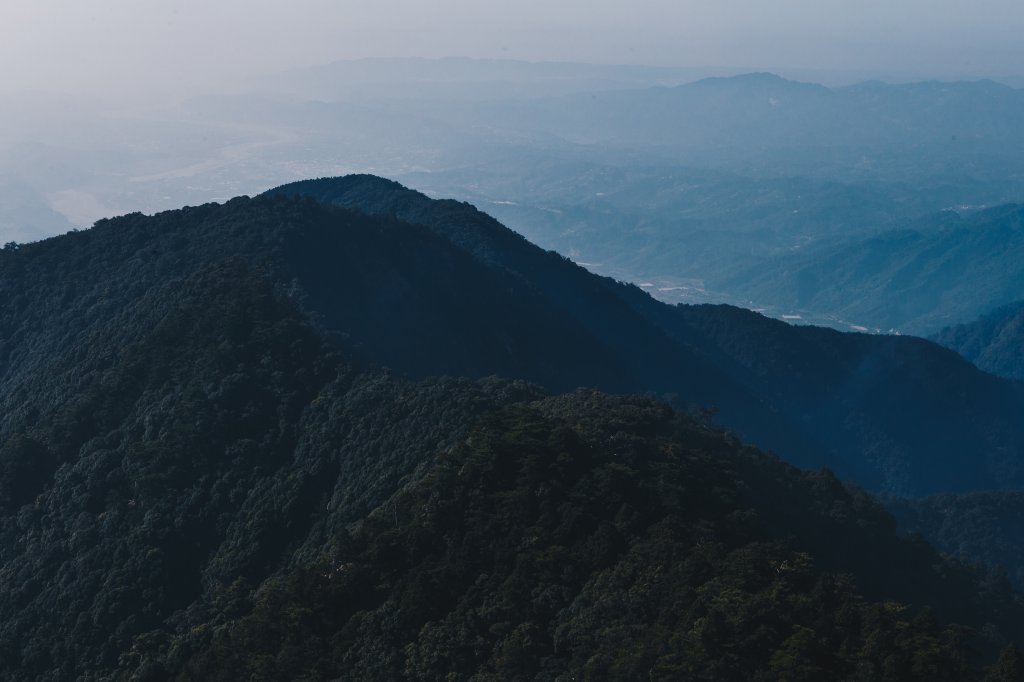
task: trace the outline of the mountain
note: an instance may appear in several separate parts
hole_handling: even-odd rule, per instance
[[[801,474],[650,401],[581,393],[505,408],[483,418],[460,445],[433,459],[427,471],[350,531],[340,527],[319,548],[318,561],[289,568],[262,585],[251,597],[233,596],[233,618],[170,637],[153,637],[134,655],[140,669],[168,674],[171,679],[305,678],[354,680],[479,678],[538,679],[665,679],[736,680],[795,676],[962,680],[978,677],[970,647],[991,645],[971,631],[942,623],[952,610],[972,621],[984,613],[991,631],[1014,632],[1021,606],[1005,585],[973,596],[970,573],[945,561],[919,542],[896,539],[885,513],[826,474]],[[863,598],[860,590],[912,599],[933,597],[936,613]],[[831,571],[856,566],[856,578]]]
[[[1018,299],[1024,289],[1024,207],[1014,204],[987,209],[963,216],[950,211],[920,222],[914,229],[900,229],[831,246],[767,259],[760,264],[715,283],[722,288],[788,309],[822,312],[871,328],[898,329],[908,333],[931,334],[957,320],[972,320],[979,311],[990,311]]]
[[[836,88],[789,80],[770,73],[753,73],[738,76],[710,78],[672,87],[573,94],[531,103],[510,105],[505,116],[495,114],[497,124],[539,130],[580,142],[642,147],[660,145],[667,151],[704,153],[713,149],[724,153],[723,162],[754,161],[767,152],[778,161],[797,169],[803,150],[832,148],[823,169],[825,176],[837,171],[840,159],[855,159],[859,148],[862,162],[846,170],[848,177],[867,171],[883,171],[868,160],[885,160],[889,178],[936,170],[944,159],[988,153],[1004,156],[1024,144],[1024,138],[1012,122],[1024,106],[1024,92],[992,81],[891,84],[872,82]],[[928,165],[921,169],[900,168],[895,157],[899,152],[914,149]]]
[[[285,566],[305,541],[317,547],[313,526],[328,508],[340,528],[384,502],[424,458],[458,438],[475,416],[505,401],[537,395],[533,389],[509,384],[447,380],[405,385],[382,373],[355,369],[313,330],[258,266],[220,253],[217,263],[196,266],[193,273],[154,285],[143,281],[134,298],[109,279],[92,281],[97,289],[77,289],[87,280],[66,279],[69,299],[60,308],[67,335],[33,356],[23,350],[4,357],[18,366],[6,373],[0,528],[0,560],[3,570],[0,678],[10,680],[131,677],[139,654],[168,633],[184,631],[232,613],[229,601]],[[141,261],[130,232],[121,234],[127,253],[111,254],[112,261]],[[47,373],[30,372],[31,366],[46,366]],[[161,679],[143,671],[142,679]]]
[[[533,240],[622,280],[651,283],[651,292],[669,301],[730,303],[825,323],[932,333],[950,323],[974,319],[990,310],[987,300],[950,298],[951,310],[924,311],[939,324],[926,328],[891,313],[894,308],[879,302],[884,323],[824,310],[793,310],[780,272],[759,273],[791,262],[787,256],[832,251],[945,209],[968,210],[1022,200],[1024,171],[1014,122],[1022,118],[1020,90],[989,82],[882,84],[828,87],[761,73],[688,82],[698,75],[671,69],[446,59],[350,61],[280,75],[157,110],[64,98],[4,99],[6,125],[0,132],[0,174],[16,181],[0,184],[0,224],[0,244],[55,233],[130,209],[148,212],[226,198],[317,175],[370,171],[395,177],[434,196],[455,196],[472,201]],[[757,295],[762,278],[780,291],[780,301]]]
[[[672,164],[598,162],[584,159],[555,159],[536,153],[521,161],[520,174],[509,173],[510,159],[503,168],[484,163],[446,171],[402,174],[401,181],[432,196],[457,196],[466,198],[534,242],[633,281],[667,278],[701,280],[714,293],[725,293],[714,288],[729,276],[773,256],[845,238],[853,239],[902,226],[948,201],[946,192],[930,193],[882,183],[847,183],[800,177],[756,178],[726,171]],[[688,294],[698,295],[697,287],[690,285]]]
[[[1020,380],[1024,378],[1024,302],[1018,302],[1003,307],[974,322],[947,327],[933,337],[936,342],[956,351],[983,369],[994,374]]]
[[[727,303],[758,310],[777,318],[799,316],[801,321],[841,329],[901,330],[908,333],[930,334],[954,320],[970,320],[1021,294],[1017,262],[1018,236],[1012,225],[1012,206],[984,209],[950,205],[956,193],[944,187],[925,189],[880,182],[840,182],[798,177],[754,178],[730,172],[681,166],[547,161],[539,157],[517,177],[484,165],[447,172],[406,174],[401,179],[431,196],[463,196],[536,243],[568,255],[594,272],[641,284],[656,298],[674,303]],[[963,276],[951,276],[950,268],[963,268]],[[976,276],[979,269],[991,270],[982,277]]]
[[[100,221],[92,229],[0,250],[0,680],[352,679],[437,678],[447,675],[528,679],[560,677],[750,679],[759,677],[937,679],[982,679],[989,664],[1010,666],[1023,639],[1024,605],[1001,577],[945,559],[922,541],[899,537],[894,520],[865,494],[826,471],[801,471],[713,427],[708,413],[679,412],[649,396],[612,397],[590,389],[553,397],[525,378],[558,390],[580,384],[675,394],[676,404],[719,396],[724,421],[736,420],[766,441],[797,427],[792,443],[809,448],[834,428],[839,439],[874,440],[876,461],[931,471],[921,486],[1014,483],[1012,470],[977,467],[979,457],[1001,464],[994,446],[1016,437],[1017,386],[983,374],[951,352],[922,340],[862,336],[791,327],[729,307],[673,308],[541,250],[464,203],[435,201],[378,178],[359,176],[281,188],[270,196]],[[883,444],[920,437],[922,450],[901,452]],[[791,417],[815,401],[820,411],[804,422]],[[962,460],[951,453],[970,438],[975,446]],[[812,449],[781,453],[812,459]]]
[[[271,196],[298,196],[419,224],[474,255],[477,261],[551,302],[564,318],[574,320],[602,345],[624,360],[632,389],[672,394],[681,406],[719,408],[721,422],[756,443],[784,454],[788,460],[807,466],[826,466],[872,489],[906,493],[951,492],[1012,485],[1018,474],[1013,454],[1021,449],[1021,386],[985,375],[951,352],[920,339],[841,334],[822,329],[792,327],[751,312],[725,306],[670,306],[657,302],[640,289],[591,274],[554,253],[542,251],[471,206],[453,201],[435,201],[390,182],[367,176],[294,183],[272,191]],[[979,448],[991,454],[990,468],[977,468]],[[566,384],[595,385],[581,377],[572,377]]]

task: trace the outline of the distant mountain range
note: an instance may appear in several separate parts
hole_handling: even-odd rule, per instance
[[[529,238],[621,280],[652,283],[651,292],[673,302],[725,302],[824,323],[930,334],[949,324],[970,321],[999,305],[1024,298],[1024,291],[986,292],[967,285],[945,290],[933,302],[906,288],[907,311],[880,292],[888,268],[901,269],[900,259],[957,258],[915,239],[875,247],[905,249],[878,267],[880,280],[844,297],[828,287],[801,313],[791,274],[810,280],[840,261],[841,274],[851,251],[891,230],[934,231],[926,222],[943,210],[962,213],[966,226],[979,209],[1024,201],[1024,139],[1014,123],[1024,117],[1023,91],[993,82],[866,83],[831,88],[760,73],[692,80],[704,74],[671,69],[448,59],[352,61],[267,77],[229,93],[213,93],[156,111],[47,96],[5,100],[7,125],[0,138],[0,208],[0,243],[29,240],[132,208],[149,212],[255,192],[298,178],[372,170],[436,195],[468,198]],[[998,255],[981,251],[978,257],[998,262]],[[923,286],[931,280],[906,275]]]
[[[836,88],[788,80],[766,72],[731,77],[705,79],[689,84],[636,91],[600,92],[565,96],[536,103],[510,105],[505,116],[495,113],[500,124],[551,133],[577,142],[639,147],[658,145],[675,154],[685,150],[724,152],[724,161],[742,158],[752,162],[766,152],[779,152],[778,164],[795,163],[809,149],[833,150],[832,161],[862,159],[847,170],[848,178],[864,173],[892,177],[911,171],[920,177],[935,170],[933,162],[969,154],[992,153],[1007,157],[1024,143],[1024,137],[1010,114],[1024,108],[1024,91],[990,81],[958,82],[926,82],[894,85],[875,82]],[[899,163],[896,156],[913,148],[918,169]],[[836,170],[825,156],[821,173]],[[884,160],[889,167],[889,172],[877,165]]]
[[[910,333],[930,334],[958,320],[970,320],[979,311],[990,311],[1018,299],[1024,288],[1024,206],[1008,205],[980,211],[963,217],[951,211],[920,222],[916,229],[894,230],[866,238],[846,240],[841,244],[765,259],[763,263],[718,282],[719,287],[741,296],[769,302],[782,308],[825,311],[872,328],[897,329]]]
[[[1017,463],[1024,444],[1024,390],[925,340],[796,328],[730,306],[670,306],[535,246],[466,203],[437,201],[375,176],[355,176],[291,184],[259,197],[100,221],[92,229],[0,249],[0,679],[437,679],[451,675],[517,679],[601,676],[710,679],[889,677],[910,680],[996,679],[1019,663],[1024,606],[1004,575],[944,558],[920,539],[900,537],[893,519],[866,495],[827,471],[799,471],[779,459],[833,468],[874,489],[918,493],[1024,485]],[[713,424],[724,423],[780,456],[748,447]],[[581,386],[661,395],[685,413],[650,395],[612,396]]]

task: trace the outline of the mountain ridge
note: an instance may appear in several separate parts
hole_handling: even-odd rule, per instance
[[[589,377],[593,383],[642,385],[641,358],[616,364],[615,344],[647,337],[688,362],[716,361],[696,376],[674,360],[678,405],[723,388],[686,385],[708,375],[745,389],[753,402],[728,404],[792,417],[794,408],[761,391],[790,370],[794,405],[809,405],[822,391],[798,372],[800,358],[891,361],[913,398],[924,401],[913,372],[964,375],[948,385],[953,405],[985,404],[982,388],[1008,387],[927,341],[846,336],[827,330],[798,330],[733,307],[674,308],[656,302],[637,288],[597,277],[526,242],[462,204],[430,202],[383,181],[360,178],[313,187],[359,189],[382,210],[411,200],[421,211],[419,224],[320,203],[309,197],[266,197],[100,221],[91,229],[0,253],[0,680],[52,680],[326,679],[437,679],[454,670],[468,677],[688,676],[697,679],[888,674],[898,679],[979,679],[1011,642],[1024,642],[1022,603],[999,574],[949,561],[918,539],[898,537],[895,522],[869,496],[825,471],[801,471],[713,426],[709,414],[679,412],[649,396],[609,396],[590,389],[552,396],[520,378],[429,377],[433,371],[518,374],[561,386]],[[955,465],[959,482],[971,480],[963,459],[923,465]],[[624,314],[639,330],[598,323]],[[560,304],[589,292],[590,309]],[[848,368],[839,362],[830,381],[844,381]],[[749,378],[755,366],[768,373],[761,384]]]
[[[696,364],[714,367],[713,375],[728,379],[729,390],[709,394],[735,400],[736,385],[755,402],[717,403],[694,394],[695,385],[687,393],[660,380],[658,391],[679,393],[685,405],[721,407],[724,422],[750,438],[760,427],[768,439],[788,430],[810,436],[805,442],[781,440],[778,450],[808,467],[827,463],[800,457],[805,448],[837,448],[828,431],[840,428],[855,439],[858,427],[850,427],[850,414],[863,418],[888,434],[899,430],[899,420],[879,405],[914,405],[915,418],[925,425],[927,412],[955,413],[954,422],[963,419],[963,408],[972,411],[979,423],[991,425],[994,414],[1018,414],[1019,386],[984,377],[956,355],[923,341],[833,333],[772,323],[756,313],[726,307],[670,306],[657,302],[639,288],[592,275],[555,254],[537,248],[469,205],[453,201],[433,201],[421,194],[363,175],[345,179],[306,181],[271,190],[270,195],[308,196],[325,203],[336,203],[423,224],[487,260],[499,255],[498,265],[537,287],[602,338],[610,338],[624,353],[629,347],[629,337],[616,339],[622,324],[608,320],[609,311],[622,311],[633,326],[639,318],[656,338],[668,338]],[[826,464],[861,481],[884,480],[895,489],[934,474],[921,469],[867,474],[873,465],[856,464],[849,457],[879,445],[870,439]],[[948,448],[952,441],[971,446],[952,430],[938,436],[932,424],[915,432],[914,444],[904,436],[882,448],[916,448],[926,441],[939,452],[949,452],[949,466],[958,459]],[[942,381],[956,379],[958,386],[915,393],[930,380],[928,364],[947,365]],[[886,370],[904,373],[906,394],[897,400],[886,396],[893,387],[883,385]],[[972,392],[986,386],[970,407],[945,404],[973,384]],[[772,341],[766,354],[744,340],[751,329],[759,330],[753,337]],[[745,425],[743,411],[754,408],[764,415]],[[765,428],[765,420],[780,419],[784,427],[774,431]],[[582,304],[597,295],[600,307]],[[726,349],[739,342],[739,351]],[[706,368],[696,377],[708,376]],[[738,412],[729,417],[730,406]]]
[[[359,178],[283,188],[278,194],[319,189],[379,213],[377,217],[281,196],[241,200],[149,216],[134,215],[98,223],[94,229],[0,253],[0,291],[10,303],[0,321],[0,385],[7,387],[6,421],[25,418],[15,402],[20,392],[57,391],[59,373],[40,363],[79,346],[93,318],[84,315],[62,322],[59,336],[48,331],[61,317],[61,306],[86,306],[99,315],[138,297],[155,284],[227,255],[245,258],[280,280],[276,286],[300,303],[325,333],[340,335],[353,357],[415,377],[449,374],[471,376],[497,374],[534,381],[558,392],[588,385],[615,391],[650,392],[671,397],[680,408],[717,408],[721,424],[803,466],[827,466],[873,490],[917,494],[1015,486],[1024,475],[1013,456],[1024,440],[1020,425],[1024,401],[1020,385],[983,374],[957,355],[925,341],[794,328],[736,308],[671,306],[657,302],[638,288],[592,275],[558,255],[538,249],[477,210],[457,202],[435,202],[387,181]],[[72,246],[77,255],[103,264],[100,281],[90,281],[88,272],[57,274],[60,261]],[[36,284],[30,291],[20,284],[31,277]]]
[[[760,296],[785,310],[824,311],[871,328],[931,336],[958,319],[971,318],[975,310],[990,311],[1017,299],[1024,278],[1019,254],[1024,253],[1024,205],[1007,204],[962,215],[949,211],[904,228],[856,238],[838,244],[767,259],[716,284],[744,296]]]

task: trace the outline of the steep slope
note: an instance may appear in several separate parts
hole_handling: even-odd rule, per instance
[[[88,346],[89,331],[109,315],[136,304],[153,287],[189,275],[203,266],[233,255],[273,274],[281,290],[310,304],[307,311],[333,323],[332,332],[343,335],[356,355],[419,376],[430,374],[523,376],[561,390],[592,382],[627,388],[620,359],[545,301],[477,263],[464,252],[420,227],[341,212],[308,203],[239,200],[220,206],[211,205],[147,217],[137,214],[99,223],[94,229],[0,253],[0,293],[8,303],[0,314],[0,384],[3,388],[4,421],[18,417],[17,392],[26,383],[35,391],[65,391],[59,363],[62,353]]]
[[[365,175],[290,184],[272,191],[271,195],[309,196],[316,200],[422,224],[471,253],[491,270],[511,276],[550,301],[623,358],[644,389],[676,394],[683,405],[720,407],[721,422],[762,446],[776,449],[791,461],[810,466],[826,465],[871,488],[910,493],[1004,487],[1024,479],[1019,456],[1023,449],[1024,388],[981,373],[953,353],[919,339],[842,334],[775,323],[755,313],[728,307],[672,307],[658,302],[637,288],[593,275],[551,252],[545,252],[470,206],[453,201],[435,201],[391,182]],[[683,364],[679,374],[667,371],[666,357]]]
[[[419,385],[401,384],[380,373],[358,373],[273,292],[273,282],[247,264],[231,260],[199,269],[192,275],[154,288],[123,314],[103,314],[84,344],[61,357],[68,365],[57,396],[22,386],[18,393],[22,428],[3,429],[0,529],[0,679],[97,679],[131,660],[131,651],[163,632],[192,627],[203,614],[223,612],[232,586],[255,585],[300,554],[319,552],[314,521],[329,507],[334,525],[354,521],[387,498],[427,456],[459,434],[473,415],[530,390],[508,384],[437,381]]]
[[[294,183],[267,192],[266,197],[309,197],[325,205],[339,206],[427,227],[440,238],[467,252],[490,272],[514,282],[516,292],[529,292],[558,310],[561,318],[585,329],[600,346],[610,349],[628,377],[628,390],[673,394],[680,405],[695,408],[717,405],[731,414],[730,426],[746,434],[762,436],[778,448],[793,452],[809,452],[815,449],[782,415],[724,372],[702,347],[681,343],[670,331],[650,321],[648,312],[664,307],[643,295],[639,307],[630,294],[624,297],[622,287],[611,280],[598,278],[554,252],[545,252],[470,205],[452,201],[433,201],[394,182],[372,176],[359,176]],[[575,374],[571,382],[555,388],[585,385],[616,389],[585,371]],[[428,374],[438,372],[432,361],[419,371]],[[521,377],[537,381],[539,376],[516,374]]]
[[[402,174],[401,181],[432,196],[461,196],[534,242],[589,263],[600,264],[605,271],[630,273],[633,281],[659,276],[701,279],[709,283],[724,280],[727,274],[750,266],[758,257],[828,240],[903,226],[910,220],[949,204],[949,190],[930,192],[924,188],[875,182],[843,183],[808,177],[753,177],[685,165],[679,161],[657,164],[650,161],[596,162],[535,152],[497,167],[483,162],[453,170]]]
[[[954,321],[974,318],[978,311],[990,310],[1018,299],[1024,290],[1024,207],[1007,205],[981,211],[964,219],[949,211],[917,229],[897,230],[806,253],[773,258],[716,284],[738,294],[792,309],[830,313],[866,326],[920,334],[933,333]]]
[[[997,375],[1024,381],[1024,302],[1017,302],[1006,306],[974,322],[948,327],[933,337],[933,341],[956,351],[984,370]]]
[[[811,436],[832,444],[836,468],[875,488],[910,496],[925,489],[925,482],[958,480],[950,489],[963,491],[1005,487],[1019,475],[1020,449],[1010,423],[1019,419],[1019,385],[984,374],[956,354],[920,338],[845,334],[824,328],[795,327],[728,306],[680,307],[679,312],[717,344],[783,412],[799,416],[800,427]],[[981,443],[1008,448],[999,454],[990,450],[983,464],[977,459]],[[834,429],[839,429],[851,442],[836,442]],[[981,474],[984,468],[999,475]]]

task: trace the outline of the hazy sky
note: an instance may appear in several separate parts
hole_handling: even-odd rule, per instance
[[[188,86],[214,86],[244,75],[347,58],[374,56],[463,56],[597,62],[765,68],[819,68],[926,76],[1015,75],[1024,73],[1024,2],[1017,0],[721,0],[696,2],[684,0],[525,0],[494,2],[483,0],[303,0],[275,3],[258,0],[1,0],[0,9],[0,89],[105,89],[137,86],[140,82],[176,90]]]

